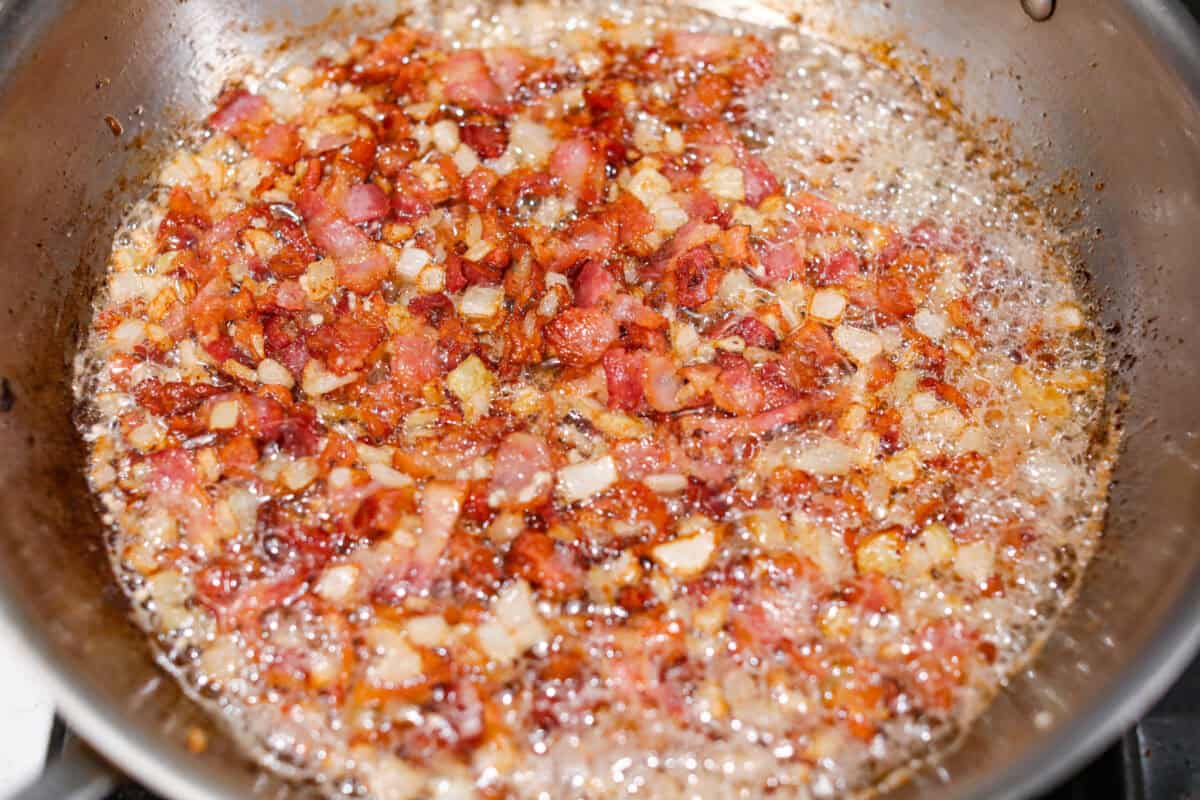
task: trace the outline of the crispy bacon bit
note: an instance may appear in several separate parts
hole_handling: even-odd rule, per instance
[[[239,90],[229,95],[222,105],[209,119],[209,125],[216,130],[234,134],[240,133],[247,125],[265,117],[269,111],[266,99],[258,95],[252,94],[244,90]]]
[[[601,305],[606,301],[611,300],[616,291],[617,282],[598,259],[584,263],[574,283],[574,291],[575,301],[578,306],[585,308]]]
[[[349,189],[344,205],[344,212],[348,221],[355,224],[374,221],[386,217],[390,211],[391,206],[386,194],[373,183],[357,184]]]
[[[302,145],[297,130],[295,126],[277,123],[271,125],[266,131],[263,136],[254,146],[252,152],[259,158],[274,162],[285,167],[291,167],[299,160],[302,154]]]
[[[685,308],[696,308],[702,305],[712,297],[718,285],[721,276],[717,270],[717,262],[711,251],[704,247],[697,247],[680,257],[677,263],[675,276],[676,284],[676,298],[679,305]]]
[[[549,597],[559,599],[576,594],[582,586],[582,572],[568,551],[543,532],[525,531],[513,542],[505,560],[505,570],[529,581],[534,588]]]
[[[494,82],[481,52],[477,50],[465,50],[450,55],[437,71],[445,84],[445,95],[450,102],[468,109],[497,113],[503,113],[506,106],[506,99],[500,87]]]
[[[481,159],[493,159],[499,157],[508,147],[508,133],[503,126],[496,124],[467,123],[459,129],[462,141],[472,148]]]
[[[638,410],[643,398],[645,373],[642,353],[635,351],[630,351],[620,348],[615,348],[605,353],[603,359],[609,407],[626,411]]]
[[[569,194],[582,204],[590,204],[598,198],[604,179],[604,163],[592,142],[587,137],[579,137],[562,142],[556,147],[550,159],[550,174],[559,181]]]
[[[558,357],[566,364],[574,366],[584,366],[597,362],[619,334],[616,322],[602,310],[593,308],[571,308],[563,311],[546,326],[545,333],[549,343]]]
[[[508,435],[501,444],[496,454],[494,470],[487,492],[488,505],[509,510],[517,510],[539,506],[548,499],[553,482],[552,465],[549,449],[541,439],[529,433],[517,432]]]

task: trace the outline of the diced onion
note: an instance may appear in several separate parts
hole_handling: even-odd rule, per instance
[[[357,584],[359,576],[359,568],[352,564],[343,564],[326,569],[322,575],[315,588],[317,594],[328,601],[336,603],[344,603],[350,596]]]
[[[714,163],[705,168],[701,175],[701,185],[714,197],[719,200],[740,203],[745,200],[745,189],[743,172],[735,166],[724,166]]]
[[[814,445],[793,456],[790,460],[793,467],[815,475],[836,475],[847,474],[858,460],[858,454],[854,449],[837,440],[826,437]]]
[[[616,465],[611,456],[605,456],[567,466],[559,470],[557,490],[562,499],[568,502],[583,500],[608,488],[618,480]]]
[[[413,246],[406,246],[399,252],[399,256],[394,263],[394,269],[399,276],[414,282],[420,275],[422,271],[431,261],[431,256],[426,250]]]
[[[833,332],[834,341],[851,359],[860,365],[867,365],[883,352],[882,339],[874,332],[843,324],[836,327]]]
[[[467,423],[473,423],[487,414],[490,408],[495,390],[496,382],[495,376],[478,356],[471,355],[446,376],[445,383],[450,392],[460,400]]]
[[[844,313],[846,306],[846,300],[843,294],[833,289],[820,289],[814,293],[810,302],[809,311],[814,318],[826,322],[836,322]]]
[[[326,394],[351,383],[358,379],[358,373],[352,372],[345,375],[338,375],[329,371],[320,361],[314,358],[309,360],[304,369],[302,376],[302,390],[310,396],[316,397]]]
[[[291,373],[281,364],[273,359],[267,358],[260,362],[257,369],[258,380],[265,385],[278,385],[289,389],[293,387],[295,382]]]
[[[655,560],[676,578],[687,579],[699,574],[706,568],[716,548],[716,533],[712,526],[705,519],[703,524],[681,524],[681,529],[698,529],[696,533],[688,536],[682,536],[653,548],[652,555]]]
[[[943,337],[947,330],[947,320],[941,315],[924,308],[917,311],[913,318],[913,324],[917,331],[932,340],[937,341]]]
[[[227,400],[215,404],[210,411],[209,422],[208,426],[210,430],[230,430],[236,427],[238,422],[240,406],[236,400]]]
[[[460,136],[458,126],[453,120],[443,119],[433,125],[431,130],[433,146],[441,152],[448,154],[456,150],[460,143]]]

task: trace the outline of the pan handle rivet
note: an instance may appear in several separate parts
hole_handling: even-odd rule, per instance
[[[1030,18],[1039,22],[1049,19],[1053,14],[1055,10],[1055,0],[1021,0],[1021,7]]]

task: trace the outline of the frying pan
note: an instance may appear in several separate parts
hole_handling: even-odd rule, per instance
[[[932,53],[930,72],[968,116],[1006,119],[985,128],[1038,165],[1048,184],[1077,189],[1074,196],[1041,199],[1047,213],[1091,237],[1079,255],[1107,333],[1126,429],[1103,544],[1073,605],[1037,659],[1013,679],[955,753],[896,791],[896,797],[1023,797],[1049,786],[1117,735],[1173,681],[1200,642],[1200,439],[1197,426],[1200,391],[1200,286],[1195,259],[1200,247],[1200,32],[1182,8],[1169,0],[1063,0],[1049,21],[1035,23],[1016,0],[782,0],[714,3],[723,12],[782,22],[798,10],[808,25],[833,28],[841,37],[886,37],[911,64]],[[82,449],[71,422],[71,361],[121,210],[146,187],[142,179],[175,123],[198,116],[224,80],[281,39],[319,21],[330,35],[385,22],[396,8],[331,12],[335,2],[283,0],[0,0],[0,449],[0,608],[36,653],[68,724],[124,772],[176,800],[302,794],[255,769],[158,668],[110,578],[98,520],[82,477]],[[107,780],[82,759],[60,764],[28,797],[94,796]],[[200,730],[209,742],[203,753],[187,750]]]

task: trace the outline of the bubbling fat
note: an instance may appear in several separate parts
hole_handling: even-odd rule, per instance
[[[299,176],[316,168],[328,179],[386,93],[353,81],[371,46],[330,41],[317,65],[275,64],[224,97],[210,124],[164,161],[157,186],[120,229],[76,387],[91,453],[90,481],[106,512],[113,567],[167,668],[265,765],[337,797],[828,797],[853,795],[938,752],[961,734],[1050,628],[1093,551],[1107,493],[1104,355],[1060,256],[1064,240],[992,178],[1001,165],[925,104],[909,78],[861,53],[800,31],[763,29],[673,6],[526,3],[420,5],[403,18],[439,59],[478,48],[517,47],[539,56],[550,78],[526,87],[495,153],[466,134],[513,110],[472,107],[476,85],[398,104],[412,130],[409,169],[449,159],[461,175],[551,171],[549,187],[507,209],[498,235],[484,202],[452,211],[406,204],[396,175],[355,196],[358,234],[319,203],[346,197]],[[626,103],[623,152],[609,157],[597,198],[572,189],[571,110],[595,101],[594,81],[620,69],[639,102]],[[715,120],[680,121],[652,104],[683,105],[687,84],[727,55],[663,43],[682,30],[755,38],[773,63],[770,77],[743,81],[741,56],[729,56],[735,89]],[[640,242],[608,241],[607,278],[539,243],[484,280],[495,236],[580,241],[583,220],[632,195],[652,214]],[[702,245],[724,272],[708,297],[688,301],[671,243],[694,227],[703,193],[722,237],[740,224],[753,238],[744,264],[728,267],[733,238]],[[910,309],[874,308],[882,290],[830,265],[851,251],[863,275],[898,257]],[[802,239],[796,274],[773,276],[758,262]],[[504,340],[537,325],[538,359],[513,361]],[[748,163],[775,174],[775,196],[749,204]],[[599,359],[586,354],[611,314],[623,314],[618,340]],[[262,154],[273,123],[297,135],[274,160]],[[352,269],[382,253],[387,275],[368,287]],[[230,242],[212,244],[213,229],[253,205]],[[674,159],[696,166],[681,188],[667,185]],[[534,291],[524,293],[511,272],[534,261]],[[252,133],[237,104],[267,103]],[[682,59],[650,80],[638,74],[657,58]],[[205,332],[207,292],[227,304]],[[715,122],[734,130],[731,140],[704,138]],[[638,53],[645,62],[613,67],[614,53]],[[622,369],[642,370],[630,390]]]

